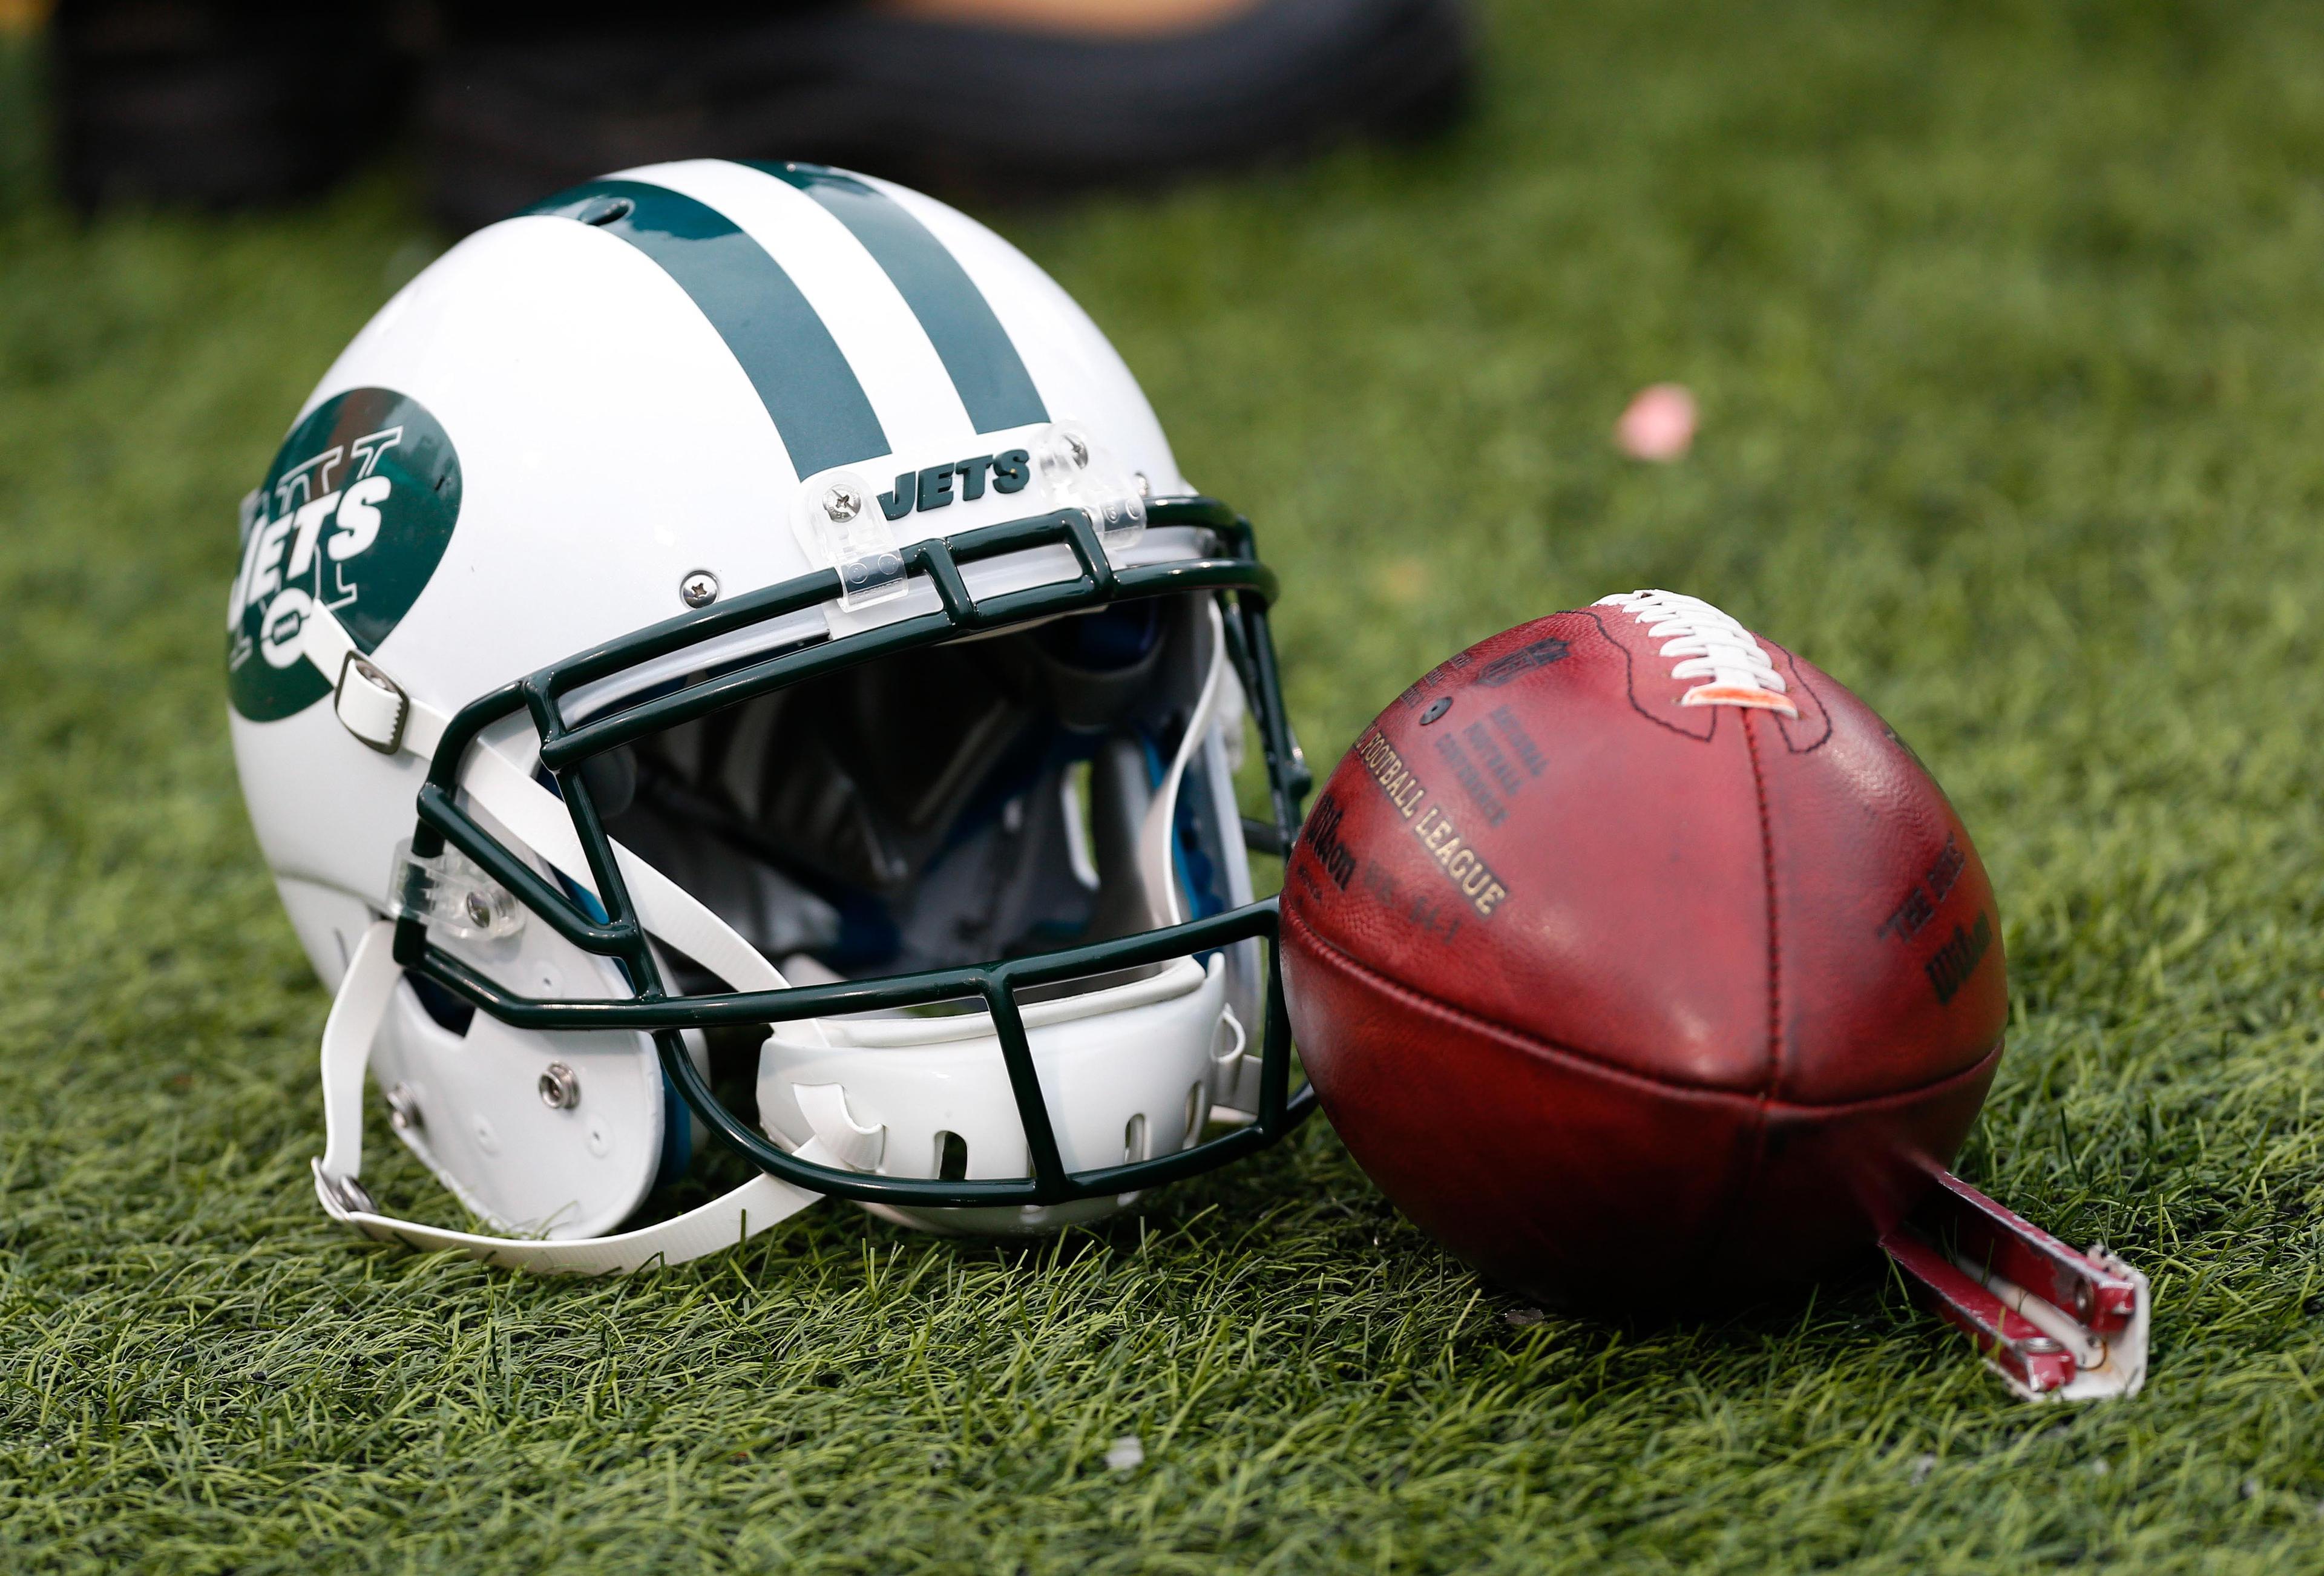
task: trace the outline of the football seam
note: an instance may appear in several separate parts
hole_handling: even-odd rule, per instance
[[[1753,1101],[1748,1153],[1741,1161],[1728,1207],[1704,1224],[1699,1250],[1709,1254],[1723,1240],[1766,1174],[1774,1092],[1781,1086],[1784,1063],[1781,934],[1775,869],[1775,853],[1766,782],[1752,717],[1748,713],[1738,720],[1754,789],[1762,850],[1764,908],[1767,935],[1767,989],[1766,1055],[1765,1078]]]
[[[1283,925],[1296,927],[1344,967],[1418,1009],[1492,1034],[1528,1050],[1578,1064],[1593,1072],[1657,1092],[1684,1094],[1753,1107],[1775,1113],[1848,1113],[1918,1097],[1977,1074],[1997,1056],[2006,1044],[2006,1033],[1963,1066],[1919,1083],[1868,1096],[1833,1101],[1809,1101],[1783,1099],[1767,1093],[1654,1076],[1443,1001],[1397,981],[1352,955],[1286,906],[1281,915]]]
[[[1775,861],[1766,784],[1756,734],[1748,714],[1742,720],[1748,765],[1752,775],[1762,846],[1766,920],[1767,927],[1768,966],[1767,1074],[1761,1093],[1771,1096],[1774,1090],[1781,1086],[1784,1071],[1784,1046],[1782,999],[1782,957],[1779,906],[1775,872]]]
[[[1722,708],[1711,707],[1706,733],[1700,734],[1666,718],[1657,715],[1644,705],[1637,694],[1637,661],[1629,649],[1609,630],[1603,618],[1591,609],[1575,610],[1595,624],[1600,636],[1622,657],[1625,664],[1625,696],[1636,714],[1653,724],[1700,743],[1707,744],[1714,741]]]
[[[1797,655],[1764,637],[1757,637],[1764,645],[1782,653],[1793,680],[1814,700],[1822,722],[1822,728],[1813,742],[1803,746],[1794,739],[1789,726],[1778,716],[1776,723],[1791,753],[1801,755],[1811,754],[1823,748],[1834,734],[1836,728],[1829,703],[1801,670]]]

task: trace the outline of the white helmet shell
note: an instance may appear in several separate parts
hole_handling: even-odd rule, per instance
[[[622,670],[575,693],[576,716],[765,654],[879,630],[939,605],[935,585],[902,571],[897,550],[1064,506],[1089,512],[1117,566],[1198,558],[1210,548],[1189,529],[1143,531],[1144,501],[1188,492],[1150,407],[1113,348],[1060,287],[991,231],[917,192],[820,167],[696,161],[632,170],[471,235],[394,296],[323,376],[244,518],[244,552],[228,610],[233,746],[255,830],[300,942],[337,1001],[325,1050],[333,1147],[317,1172],[327,1207],[369,1230],[541,1267],[610,1268],[720,1247],[816,1196],[765,1176],[715,1212],[612,1237],[700,1136],[644,1028],[523,1028],[407,972],[392,956],[394,922],[433,881],[429,939],[512,997],[629,1002],[635,968],[576,943],[456,854],[413,856],[414,807],[449,719],[531,673],[687,613],[836,568],[848,594]],[[780,1024],[758,1063],[759,1129],[783,1149],[870,1176],[1025,1175],[1025,1140],[986,1016],[933,1020],[888,1012]],[[1264,972],[1253,941],[1028,1009],[1025,1018],[1067,1167],[1101,1168],[1192,1145],[1215,1101],[1249,1104],[1244,1025],[1257,1025]],[[1148,740],[1139,794],[1166,803],[1143,841],[1141,929],[1251,900],[1230,777],[1246,704],[1217,601],[1205,592],[1158,623],[1156,680],[1184,735]],[[735,991],[853,976],[815,954],[830,892],[799,871],[771,868],[755,889],[794,894],[804,943],[790,955],[714,887],[623,849],[621,867],[652,942]],[[519,714],[487,728],[458,772],[455,798],[545,883],[603,920],[607,910],[531,723]],[[370,1069],[403,1139],[476,1215],[521,1240],[413,1226],[377,1213],[355,1180],[364,1068]],[[968,1212],[883,1209],[941,1230],[1031,1229],[1117,1208],[1111,1201]],[[1046,778],[1034,812],[1090,885],[1072,784],[1087,798],[1088,750]],[[1054,546],[991,560],[968,577],[978,596],[1072,575],[1074,554]]]

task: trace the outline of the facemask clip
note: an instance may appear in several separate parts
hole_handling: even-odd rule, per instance
[[[904,595],[909,587],[896,535],[874,502],[868,483],[852,472],[825,473],[802,503],[813,534],[841,578],[840,607],[851,613]]]
[[[389,888],[397,917],[415,917],[458,939],[474,940],[511,936],[521,930],[526,917],[512,895],[459,850],[449,848],[429,859],[413,855],[408,841],[399,844],[391,872]]]
[[[1045,492],[1059,504],[1079,508],[1096,529],[1110,558],[1117,558],[1139,540],[1147,526],[1148,513],[1143,479],[1120,465],[1076,423],[1057,423],[1047,429],[1035,444],[1036,458]]]

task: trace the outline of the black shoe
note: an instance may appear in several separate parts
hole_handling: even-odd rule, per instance
[[[690,156],[804,159],[843,164],[924,186],[992,198],[1160,179],[1291,154],[1351,134],[1408,135],[1435,128],[1458,110],[1471,78],[1472,33],[1463,0],[1261,0],[1253,9],[1212,27],[1159,38],[1096,39],[927,22],[829,5],[760,20],[641,30],[460,38],[460,27],[429,69],[419,108],[434,205],[442,218],[461,230],[489,223],[558,188],[624,165]]]

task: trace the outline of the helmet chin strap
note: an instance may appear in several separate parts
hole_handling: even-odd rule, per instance
[[[1176,813],[1185,773],[1210,732],[1229,668],[1222,620],[1214,598],[1204,602],[1211,631],[1210,656],[1204,685],[1175,758],[1150,800],[1139,832],[1137,864],[1147,899],[1148,927],[1160,928],[1183,923],[1186,917],[1180,899],[1174,854]]]
[[[402,970],[392,960],[393,922],[374,921],[360,942],[326,1024],[320,1057],[327,1123],[327,1153],[312,1163],[318,1200],[329,1216],[372,1237],[425,1251],[454,1249],[498,1267],[539,1272],[589,1275],[633,1271],[653,1263],[678,1264],[734,1245],[820,1201],[824,1197],[763,1174],[711,1202],[666,1221],[615,1235],[569,1240],[528,1240],[447,1230],[380,1214],[360,1183],[363,1099],[369,1054]],[[801,1157],[830,1164],[831,1158],[816,1154],[820,1139],[802,1147]]]
[[[327,1021],[321,1055],[327,1127],[327,1154],[313,1163],[318,1196],[327,1214],[370,1235],[426,1250],[455,1249],[493,1264],[548,1273],[596,1274],[636,1269],[654,1261],[673,1264],[729,1247],[824,1198],[763,1174],[717,1199],[660,1224],[612,1236],[567,1240],[521,1240],[455,1231],[379,1214],[360,1182],[363,1096],[369,1055],[402,970],[392,957],[392,921],[374,922],[358,945]],[[321,673],[337,677],[335,710],[350,733],[372,749],[431,758],[450,719],[405,694],[365,659],[329,610],[317,608],[300,631],[303,652]],[[721,918],[650,865],[616,843],[616,864],[648,929],[741,990],[780,990],[787,984],[779,972]],[[495,747],[481,741],[464,765],[460,782],[471,798],[535,853],[583,885],[594,888],[565,804]],[[819,1134],[798,1151],[803,1159],[829,1166],[842,1164],[825,1144]]]
[[[686,1261],[744,1240],[825,1197],[762,1174],[705,1205],[654,1226],[604,1237],[561,1240],[516,1239],[452,1230],[381,1214],[360,1181],[363,1101],[369,1056],[402,971],[392,958],[393,921],[379,920],[367,928],[343,979],[326,1026],[320,1059],[327,1125],[327,1153],[312,1163],[318,1198],[329,1216],[373,1237],[423,1250],[455,1249],[496,1266],[543,1273],[602,1274]],[[410,696],[362,655],[336,616],[319,607],[304,622],[302,652],[325,676],[337,676],[334,710],[355,739],[382,752],[432,757],[450,719]],[[714,912],[627,848],[613,844],[617,867],[648,930],[742,991],[784,989],[779,971]],[[1214,602],[1205,604],[1212,635],[1208,670],[1184,737],[1139,827],[1138,864],[1153,928],[1183,922],[1174,858],[1176,809],[1185,774],[1213,723],[1228,668],[1222,619]],[[462,767],[461,786],[516,839],[570,878],[594,889],[566,805],[495,747],[481,740]],[[798,1100],[816,1135],[797,1151],[801,1159],[846,1169],[872,1152],[880,1130],[860,1128],[839,1101]],[[821,1025],[807,1019],[807,1031],[825,1040]]]

